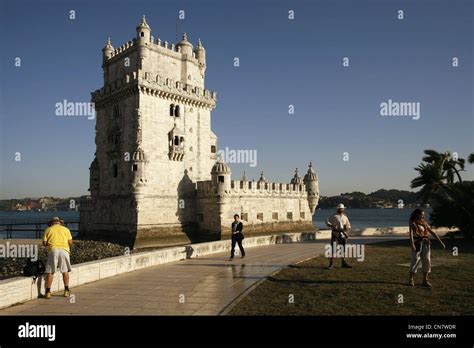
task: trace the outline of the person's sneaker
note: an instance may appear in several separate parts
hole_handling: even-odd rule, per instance
[[[353,268],[353,267],[346,263],[343,263],[342,266],[342,268]]]
[[[410,279],[408,283],[409,286],[414,287],[415,286],[414,279]]]
[[[46,291],[44,298],[46,299],[50,299],[52,296],[51,292],[49,290],[47,293]]]
[[[70,290],[64,290],[63,296],[65,297],[69,297],[70,295]]]
[[[329,270],[333,269],[333,264],[332,263],[326,268]]]
[[[245,257],[245,255],[241,256],[241,259],[244,259]]]
[[[233,261],[233,258],[231,256],[228,261]]]

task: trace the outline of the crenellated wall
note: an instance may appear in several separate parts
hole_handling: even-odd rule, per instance
[[[298,195],[306,198],[307,194],[306,188],[304,184],[277,183],[269,182],[249,181],[235,180],[231,180],[230,190],[225,191],[228,195],[235,194],[242,194],[267,195],[273,195],[277,194],[282,195]],[[197,183],[197,188],[199,195],[207,195],[214,194],[216,187],[212,181],[201,181]]]
[[[123,91],[127,91],[131,87],[135,87],[140,86],[141,91],[160,97],[178,101],[191,106],[208,108],[211,109],[215,107],[217,96],[216,92],[201,88],[187,83],[185,84],[179,81],[176,81],[171,78],[149,72],[145,72],[141,70],[131,72],[108,83],[103,87],[91,93],[91,100],[96,104],[100,104],[106,101],[110,97]]]
[[[257,192],[269,194],[279,193],[282,194],[301,194],[306,195],[306,188],[304,184],[298,184],[280,183],[253,181],[231,180],[231,193],[257,193]]]
[[[181,58],[181,49],[180,45],[170,42],[161,40],[161,38],[154,39],[153,35],[148,42],[147,45],[148,48],[158,50],[160,49],[167,50],[165,53],[169,54],[177,58]],[[111,57],[108,59],[115,59],[123,57],[125,55],[130,53],[129,49],[136,46],[137,41],[135,37],[134,39],[127,42],[116,48],[111,52]],[[195,59],[197,63],[198,60],[195,52],[192,52],[191,58]]]
[[[239,214],[247,232],[251,234],[257,234],[262,232],[281,231],[309,231],[314,230],[312,223],[312,214],[309,208],[305,184],[294,184],[232,180],[228,189],[219,191],[217,183],[211,181],[197,182],[196,209],[199,227],[203,234],[221,238],[230,234],[230,227],[235,214]]]

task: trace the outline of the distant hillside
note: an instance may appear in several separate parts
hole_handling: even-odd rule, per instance
[[[62,211],[75,210],[74,205],[79,204],[81,197],[74,197],[62,198],[48,197],[34,198],[28,197],[30,198],[10,199],[0,200],[0,211],[39,211],[37,210],[46,211]]]
[[[421,200],[417,198],[417,193],[408,191],[392,189],[389,190],[381,189],[369,194],[365,194],[361,192],[344,193],[337,196],[321,196],[319,201],[318,208],[325,209],[335,208],[337,204],[341,203],[350,208],[388,208],[397,207],[399,203],[402,203],[404,207],[410,207],[417,206],[422,204]]]

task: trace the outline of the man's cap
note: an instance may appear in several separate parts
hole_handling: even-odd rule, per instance
[[[51,220],[51,222],[60,222],[61,219],[58,217],[53,217]]]
[[[337,209],[345,209],[345,208],[344,204],[341,203],[337,205]]]

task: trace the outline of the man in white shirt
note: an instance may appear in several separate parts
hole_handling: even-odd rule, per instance
[[[350,222],[345,212],[345,207],[343,203],[337,205],[337,213],[330,217],[327,221],[326,225],[332,229],[331,238],[332,255],[337,249],[337,244],[342,245],[343,250],[345,253],[345,245],[348,238],[348,233],[351,228]],[[342,268],[353,268],[345,262],[344,257],[342,257]],[[328,269],[333,269],[333,257],[330,257],[330,263]]]

